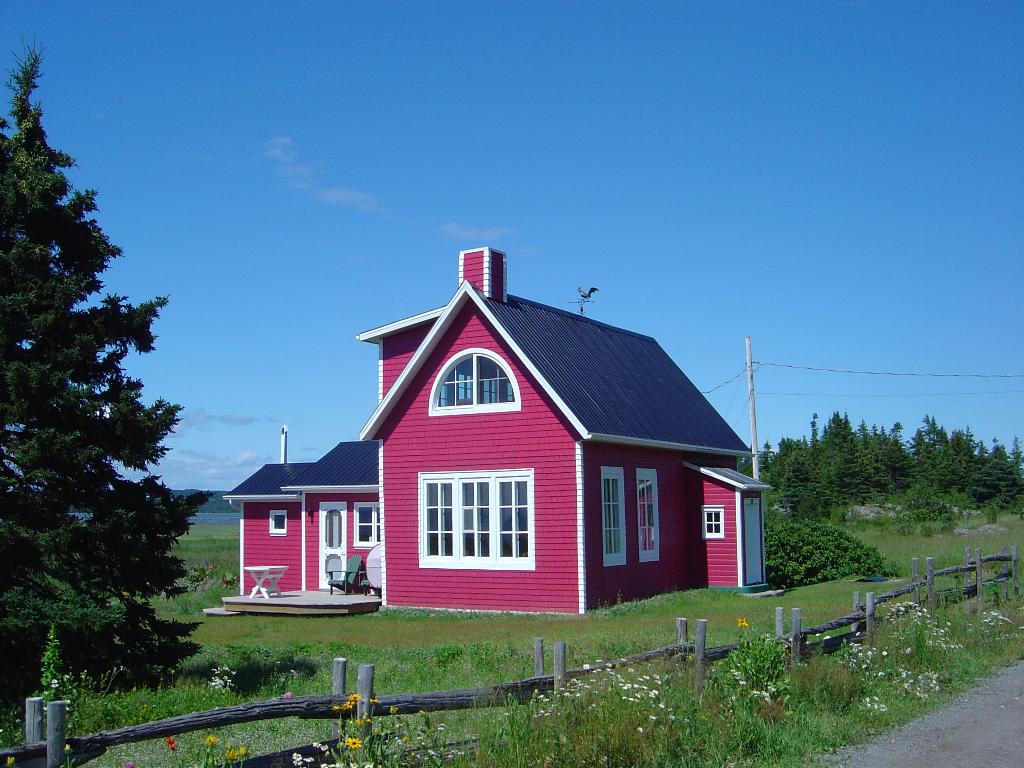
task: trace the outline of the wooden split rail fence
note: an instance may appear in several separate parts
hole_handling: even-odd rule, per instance
[[[723,659],[738,648],[736,644],[706,647],[707,621],[698,619],[691,642],[688,618],[676,619],[676,643],[577,669],[566,669],[567,647],[563,641],[552,644],[552,674],[546,674],[544,640],[534,639],[534,675],[526,679],[484,687],[379,696],[374,696],[374,665],[359,664],[356,691],[360,696],[355,710],[336,708],[348,702],[346,659],[333,660],[331,695],[299,696],[234,705],[78,737],[66,736],[67,701],[44,702],[41,698],[25,699],[25,745],[0,750],[0,762],[13,758],[17,766],[61,767],[70,757],[75,766],[94,759],[113,746],[252,722],[289,717],[335,720],[335,739],[338,719],[386,716],[502,706],[512,701],[525,703],[535,696],[563,688],[569,680],[585,677],[596,672],[672,657],[693,659],[693,686],[698,695],[703,688],[709,662]],[[982,556],[980,549],[964,550],[964,564],[935,570],[933,558],[927,558],[923,577],[918,557],[912,560],[912,578],[908,585],[880,594],[853,592],[852,612],[815,626],[802,626],[801,608],[791,608],[790,630],[786,633],[784,608],[775,609],[775,636],[789,647],[792,665],[812,653],[831,653],[849,642],[858,642],[874,636],[877,606],[910,594],[916,604],[934,609],[940,599],[970,599],[979,615],[984,609],[986,587],[999,591],[1003,600],[1020,597],[1020,569],[1017,546],[1004,548],[1001,554]],[[246,759],[247,768],[278,764],[281,756],[297,751],[309,754],[310,748],[305,747],[272,756]],[[936,578],[963,574],[964,582],[955,588],[936,589]],[[1000,564],[993,578],[985,579],[985,565]],[[851,626],[851,630],[835,637],[827,634]],[[822,640],[811,642],[807,639],[826,634]]]

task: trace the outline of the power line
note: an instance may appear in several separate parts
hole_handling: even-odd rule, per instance
[[[814,392],[782,392],[762,391],[758,392],[759,395],[774,396],[841,397],[911,397],[954,396],[992,395],[1015,394],[1024,394],[1024,390],[991,390],[989,391],[957,392],[891,393],[836,393]]]
[[[1004,374],[962,373],[907,372],[879,371],[844,369],[808,366],[795,364],[757,361],[758,366],[766,366],[820,372],[881,376],[910,377],[953,378],[967,378],[1024,379],[1024,373]]]
[[[702,390],[701,393],[707,395],[712,393],[735,380],[744,374],[746,370],[746,367],[740,369],[737,373],[726,380],[708,390]]]

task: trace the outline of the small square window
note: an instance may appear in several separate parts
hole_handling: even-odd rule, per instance
[[[703,533],[705,539],[725,539],[724,523],[725,517],[725,510],[723,505],[707,505],[703,507]]]
[[[284,510],[270,510],[270,535],[285,535],[287,524],[287,512]]]

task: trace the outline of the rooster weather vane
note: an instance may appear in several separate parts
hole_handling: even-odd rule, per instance
[[[578,287],[579,298],[573,303],[578,304],[580,314],[584,314],[585,309],[585,304],[594,302],[592,296],[600,290],[596,287],[592,287],[588,290],[584,290],[582,287]]]

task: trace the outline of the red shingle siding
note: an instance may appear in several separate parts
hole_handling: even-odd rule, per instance
[[[380,430],[379,437],[383,439],[384,511],[386,530],[386,598],[389,605],[502,610],[576,612],[578,608],[576,528],[575,443],[570,427],[474,307],[468,305],[452,324]],[[534,469],[534,548],[536,568],[533,572],[419,568],[419,472],[520,469]],[[506,361],[519,381],[521,412],[429,417],[428,412],[430,389],[444,362],[459,350],[476,347],[492,350]]]
[[[693,481],[693,473],[683,467],[684,459],[696,458],[675,451],[588,442],[584,446],[584,487],[586,534],[587,606],[593,607],[618,601],[646,597],[667,591],[705,585],[706,555],[702,545],[699,514],[700,488]],[[603,565],[603,527],[601,503],[601,466],[623,468],[625,492],[626,565],[607,566]],[[660,549],[658,561],[641,562],[639,558],[639,525],[637,513],[636,472],[638,468],[654,469],[657,473],[659,505]]]
[[[364,564],[370,548],[355,546],[355,504],[363,502],[378,502],[377,493],[308,493],[306,497],[306,533],[307,561],[306,565],[307,589],[314,590],[319,589],[319,571],[323,559],[320,555],[320,529],[319,508],[320,502],[344,502],[348,504],[345,516],[345,541],[347,545],[347,557],[357,554],[363,556]]]
[[[483,292],[484,260],[485,250],[468,252],[463,255],[463,269],[462,276],[464,280],[470,283],[479,290]]]
[[[278,585],[284,590],[301,590],[301,539],[302,527],[300,503],[296,501],[286,502],[244,502],[243,507],[244,545],[244,566],[287,565],[289,569]],[[287,511],[287,523],[285,536],[269,535],[269,512],[273,510],[283,509]],[[246,573],[244,589],[247,595],[256,582]]]
[[[701,476],[703,492],[702,505],[721,505],[725,507],[724,518],[725,539],[710,539],[704,542],[707,554],[707,572],[708,586],[738,586],[737,555],[736,505],[735,488],[706,476]]]
[[[504,276],[506,255],[500,252],[491,250],[490,282],[491,288],[489,295],[490,298],[500,301],[504,300]]]
[[[387,336],[382,339],[383,349],[383,396],[388,393],[431,328],[433,323],[424,323],[407,330]]]

